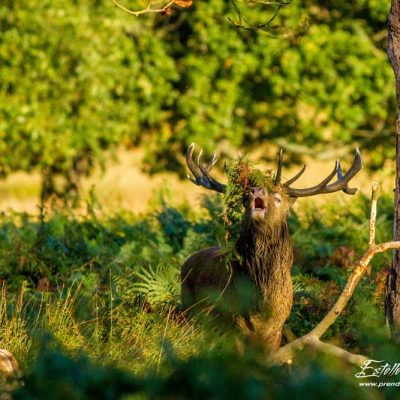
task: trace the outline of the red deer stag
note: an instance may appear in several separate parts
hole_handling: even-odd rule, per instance
[[[283,326],[291,311],[293,299],[291,276],[291,268],[293,260],[293,253],[289,233],[287,219],[289,210],[297,198],[341,191],[353,196],[358,189],[348,187],[349,182],[362,168],[361,156],[357,148],[354,161],[347,173],[343,174],[339,160],[335,165],[334,170],[316,186],[302,189],[297,189],[290,186],[305,172],[305,165],[298,174],[284,183],[281,183],[283,161],[282,150],[279,155],[278,168],[270,189],[259,187],[250,187],[243,195],[244,212],[240,234],[235,246],[237,257],[232,257],[232,249],[227,247],[212,247],[201,250],[192,255],[184,264],[181,271],[181,297],[184,308],[188,309],[202,304],[215,305],[216,301],[210,294],[216,294],[230,305],[240,302],[244,292],[240,290],[240,284],[246,282],[251,290],[252,297],[245,309],[241,308],[239,312],[234,312],[236,321],[249,335],[262,344],[266,352],[275,352],[280,346]],[[199,154],[197,165],[193,160],[194,144],[191,144],[186,155],[186,163],[193,176],[188,178],[197,185],[223,194],[227,186],[219,182],[209,174],[217,160],[215,155],[208,164],[202,164]],[[336,181],[330,183],[336,175]]]

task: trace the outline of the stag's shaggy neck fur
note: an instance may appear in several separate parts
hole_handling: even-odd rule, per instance
[[[240,260],[234,264],[234,275],[239,281],[244,278],[255,289],[246,310],[242,315],[244,324],[249,330],[254,340],[262,345],[267,353],[276,351],[280,345],[283,325],[288,317],[292,306],[293,296],[292,291],[291,270],[293,255],[286,219],[272,226],[266,224],[260,225],[246,218],[243,222],[241,233],[236,245],[236,249],[240,256]],[[241,326],[240,317],[238,321]]]
[[[291,247],[287,223],[284,223],[280,226],[272,228],[271,227],[261,228],[252,224],[244,228],[236,244],[236,249],[241,258],[239,268],[240,272],[247,274],[254,283],[258,290],[263,294],[271,283],[271,280],[279,275],[279,271],[287,269],[285,265],[282,265],[282,257],[291,252]]]
[[[245,220],[243,223],[241,234],[236,244],[236,250],[240,256],[240,260],[235,266],[235,271],[241,276],[247,277],[254,285],[261,298],[259,299],[264,303],[272,307],[276,296],[278,293],[278,302],[282,301],[280,297],[282,289],[291,290],[287,282],[290,278],[290,271],[293,257],[288,228],[286,221],[283,221],[281,225],[272,226],[249,223]],[[286,295],[290,296],[289,291]]]

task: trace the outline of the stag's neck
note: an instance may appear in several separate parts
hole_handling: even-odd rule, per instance
[[[290,272],[293,256],[288,227],[286,223],[277,227],[259,229],[255,226],[243,227],[242,231],[236,244],[236,249],[240,257],[240,261],[237,267],[238,272],[249,277],[262,294],[266,293],[270,287],[278,284],[282,284],[281,280],[290,279]]]

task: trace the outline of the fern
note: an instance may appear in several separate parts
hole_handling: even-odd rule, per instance
[[[136,278],[140,280],[132,284],[132,288],[138,295],[142,295],[152,308],[162,308],[166,306],[174,306],[178,305],[180,292],[179,277],[179,271],[176,267],[169,265],[161,264],[155,268],[151,267],[147,269],[143,269],[139,272],[136,272]]]

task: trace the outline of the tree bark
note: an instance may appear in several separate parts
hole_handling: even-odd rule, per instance
[[[389,16],[388,27],[388,54],[394,71],[396,92],[397,108],[396,135],[396,167],[395,188],[394,211],[394,241],[400,240],[400,0],[392,0]],[[385,308],[386,320],[390,327],[393,340],[400,341],[400,251],[395,249],[392,265],[388,272],[386,287],[386,295]]]

